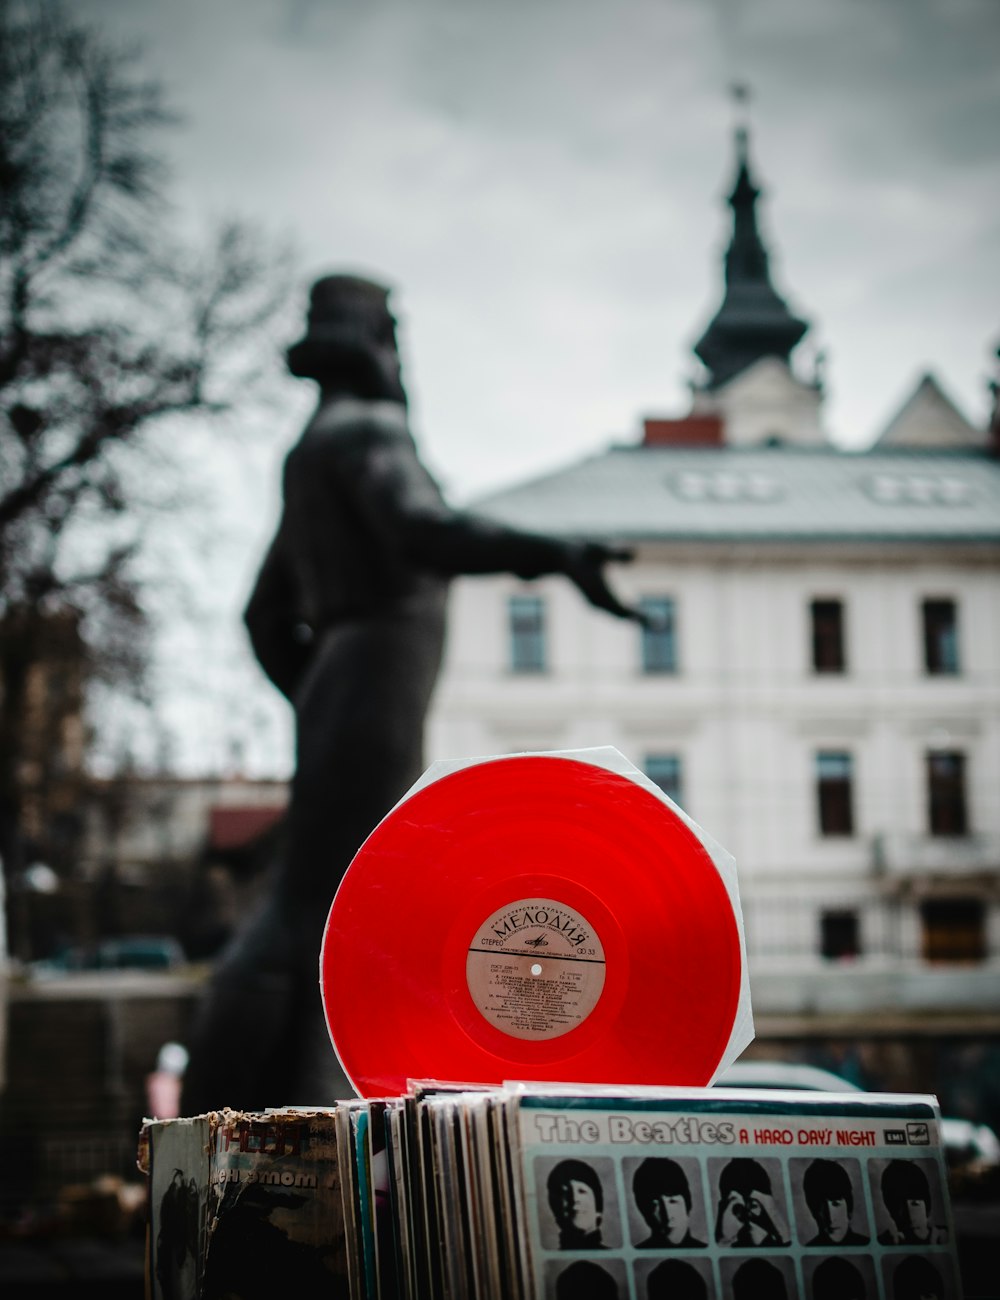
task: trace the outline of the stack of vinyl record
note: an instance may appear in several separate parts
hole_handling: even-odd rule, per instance
[[[230,1112],[148,1125],[145,1142],[151,1206],[149,1278],[152,1300],[288,1295],[366,1300],[804,1300],[921,1296],[956,1300],[960,1293],[937,1104],[929,1097],[532,1084],[483,1089],[428,1082],[411,1084],[403,1096],[348,1101],[326,1110],[290,1109],[254,1114]]]

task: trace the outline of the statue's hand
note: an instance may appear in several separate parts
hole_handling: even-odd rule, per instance
[[[602,567],[609,562],[628,562],[634,557],[631,549],[589,542],[576,544],[570,547],[565,570],[566,574],[581,592],[590,604],[617,617],[636,621],[645,626],[650,626],[649,617],[637,608],[623,604],[609,587]]]

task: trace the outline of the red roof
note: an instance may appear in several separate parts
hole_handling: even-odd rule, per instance
[[[209,846],[220,851],[246,847],[260,838],[282,818],[285,812],[284,806],[217,806],[210,810]]]
[[[681,419],[648,418],[644,420],[643,446],[722,446],[724,442],[722,417],[714,414],[690,415]]]

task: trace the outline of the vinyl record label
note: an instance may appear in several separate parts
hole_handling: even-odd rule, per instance
[[[467,980],[472,999],[486,1020],[516,1039],[552,1039],[577,1028],[595,1007],[604,987],[605,963],[603,947],[595,932],[579,914],[550,899],[528,899],[496,911],[477,932],[470,947],[467,965]]]
[[[697,1085],[710,1081],[733,1034],[743,977],[741,937],[732,898],[707,845],[664,799],[617,769],[563,755],[522,755],[472,762],[419,786],[375,828],[346,873],[330,911],[321,958],[321,981],[330,1034],[345,1071],[363,1096],[401,1094],[412,1077],[495,1084],[506,1079]]]

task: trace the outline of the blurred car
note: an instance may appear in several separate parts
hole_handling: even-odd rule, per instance
[[[825,1069],[805,1064],[775,1060],[750,1060],[735,1062],[716,1080],[714,1086],[720,1088],[754,1088],[858,1093],[866,1091],[855,1083]],[[953,1117],[942,1117],[941,1128],[947,1163],[954,1168],[1000,1166],[1000,1139],[988,1125]]]
[[[158,971],[174,969],[185,963],[185,954],[179,942],[171,936],[130,936],[105,940],[93,945],[68,948],[50,958],[30,963],[29,972],[34,978],[53,978],[72,972],[118,970],[149,970]]]
[[[729,1088],[756,1088],[843,1092],[864,1092],[860,1086],[830,1071],[811,1065],[774,1060],[750,1060],[735,1062],[716,1080],[714,1086]]]

